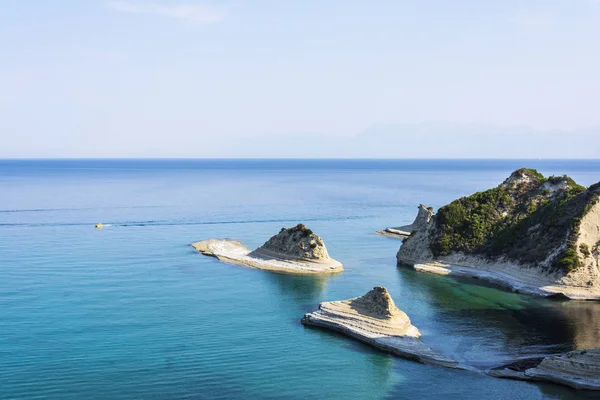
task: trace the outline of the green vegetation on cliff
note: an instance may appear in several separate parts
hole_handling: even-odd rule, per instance
[[[284,228],[286,227],[281,228],[280,233],[283,232],[288,231],[292,233],[298,232],[302,232],[302,236],[309,236],[313,234],[313,231],[305,226],[304,224],[299,224],[291,228]]]
[[[578,237],[579,221],[591,208],[599,198],[595,185],[587,190],[566,176],[546,178],[534,169],[521,169],[512,173],[508,179],[495,188],[456,200],[440,209],[435,217],[435,229],[430,232],[431,249],[434,256],[444,256],[455,252],[474,253],[493,258],[502,256],[523,263],[541,263],[564,242],[568,234],[568,245],[549,267],[567,272],[578,267],[580,262],[575,243]]]

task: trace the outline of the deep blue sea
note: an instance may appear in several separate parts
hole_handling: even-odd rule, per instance
[[[471,281],[418,273],[396,265],[395,254],[401,242],[373,234],[374,230],[412,222],[420,202],[436,208],[458,197],[497,185],[518,167],[533,167],[545,174],[568,174],[584,186],[600,181],[600,160],[576,161],[505,160],[380,160],[0,160],[0,399],[406,399],[411,398],[480,399],[598,398],[591,394],[551,385],[496,379],[477,373],[427,366],[391,356],[337,334],[300,325],[300,318],[324,301],[360,296],[375,285],[384,285],[422,333],[424,342],[469,364],[483,368],[519,357],[544,355],[579,348],[600,347],[600,303],[554,301],[512,293]],[[324,238],[330,254],[346,266],[343,274],[327,277],[285,275],[229,265],[193,252],[190,242],[215,237],[237,238],[252,248],[260,245],[275,233],[300,221]],[[105,229],[93,228],[100,221]]]

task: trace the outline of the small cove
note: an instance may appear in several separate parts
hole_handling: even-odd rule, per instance
[[[428,398],[433,381],[439,397],[462,399],[474,397],[474,387],[495,398],[585,398],[586,394],[555,386],[496,379],[479,374],[427,366],[396,358],[331,332],[302,327],[299,319],[322,301],[345,299],[361,295],[377,284],[386,286],[397,304],[420,330],[426,343],[458,359],[482,367],[521,357],[537,356],[580,348],[600,347],[600,303],[556,301],[512,293],[471,280],[425,274],[396,266],[395,257],[400,241],[372,234],[378,229],[412,222],[420,202],[436,208],[455,198],[499,184],[514,169],[524,166],[537,168],[545,174],[568,174],[585,186],[600,180],[600,161],[466,161],[270,160],[63,161],[0,161],[0,263],[3,278],[0,282],[0,398],[120,399],[333,398]],[[255,249],[283,226],[290,227],[301,221],[325,239],[330,255],[344,263],[345,272],[327,277],[284,275],[230,265],[195,253],[189,243],[211,237],[236,238]],[[92,226],[99,222],[112,225],[99,231]]]

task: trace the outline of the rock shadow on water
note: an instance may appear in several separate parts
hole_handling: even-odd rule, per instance
[[[578,301],[566,301],[556,303],[551,305],[553,309],[563,315],[568,324],[568,328],[572,337],[573,345],[573,349],[588,349],[600,347],[600,302]]]
[[[577,390],[551,383],[523,381],[500,379],[482,374],[467,374],[463,371],[445,369],[419,364],[403,363],[399,359],[395,367],[396,373],[403,378],[392,387],[384,398],[389,400],[406,399],[523,399],[539,400],[548,399],[574,400],[579,399],[598,399],[598,392]],[[432,368],[431,373],[413,372],[413,368],[425,369]],[[436,381],[445,383],[442,385],[437,385],[430,379],[435,373]]]
[[[360,354],[373,355],[389,360],[390,365],[395,357],[390,353],[359,340],[349,340],[348,335],[334,330],[326,330],[320,327],[305,324],[301,324],[304,328],[304,329],[319,335],[320,339],[324,341],[329,342],[333,345],[341,347]],[[409,360],[408,360],[410,362],[414,362]]]
[[[327,282],[331,275],[303,275],[281,274],[265,274],[265,279],[270,282],[274,283],[278,289],[280,294],[292,299],[297,303],[306,304],[313,304],[319,302],[327,286]]]
[[[548,399],[575,400],[598,400],[598,392],[594,391],[578,390],[552,383],[540,382],[529,383],[525,382],[524,383],[532,385],[533,384],[537,386],[540,390],[544,399]]]
[[[429,303],[437,315],[429,321],[419,322],[423,327],[438,332],[445,322],[459,328],[456,332],[458,336],[465,336],[452,351],[457,354],[463,353],[468,364],[480,367],[491,367],[498,361],[510,361],[518,358],[546,356],[576,349],[586,349],[600,347],[600,302],[560,301],[508,292],[493,286],[469,283],[469,278],[458,279],[451,277],[429,276],[410,269],[398,268],[403,283]],[[477,356],[479,351],[477,345],[481,351],[497,353],[486,362],[468,360],[470,354]]]

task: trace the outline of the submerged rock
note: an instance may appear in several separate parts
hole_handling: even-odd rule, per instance
[[[498,187],[461,198],[439,209],[437,213],[422,217],[424,207],[420,207],[419,215],[412,227],[412,234],[404,241],[397,254],[397,262],[414,266],[418,271],[477,277],[501,284],[518,291],[549,296],[561,296],[574,299],[600,299],[600,183],[584,188],[567,176],[546,178],[535,170],[521,169],[514,172]]]
[[[216,257],[222,261],[245,266],[277,272],[305,274],[322,273],[334,273],[344,271],[341,263],[331,258],[328,253],[323,240],[302,224],[288,229],[284,228],[276,235],[272,237],[262,246],[252,251],[239,242],[231,239],[211,239],[201,241],[191,244],[197,251],[205,255]]]
[[[304,324],[329,329],[349,336],[388,352],[424,363],[453,368],[467,368],[456,361],[430,348],[420,340],[421,333],[411,322],[409,318],[404,312],[397,308],[386,288],[377,286],[363,296],[342,301],[322,302],[317,311],[306,314],[300,321]]]
[[[593,349],[589,350],[580,350],[572,351],[562,355],[546,357],[540,360],[531,360],[536,362],[532,365],[526,365],[526,367],[517,368],[512,364],[494,369],[488,372],[491,376],[503,378],[538,381],[544,381],[556,383],[568,386],[577,389],[600,390],[600,349]]]

